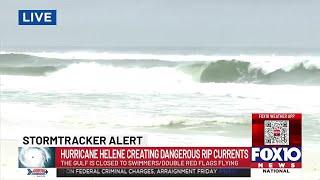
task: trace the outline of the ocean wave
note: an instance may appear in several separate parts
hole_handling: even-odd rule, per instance
[[[320,84],[320,69],[314,66],[306,66],[304,63],[300,63],[293,66],[289,70],[283,69],[277,69],[271,72],[264,72],[263,68],[252,68],[250,62],[234,61],[228,61],[222,60],[215,62],[209,63],[205,68],[201,67],[202,70],[200,76],[200,82],[209,83],[207,82],[224,83],[232,82],[239,83],[254,83],[277,84]]]
[[[195,83],[248,83],[271,84],[320,85],[320,68],[319,59],[312,58],[306,60],[301,57],[289,60],[285,58],[282,60],[271,56],[266,60],[264,56],[240,60],[244,57],[237,57],[240,59],[227,59],[213,60],[215,57],[210,60],[206,59],[202,61],[179,61],[179,58],[175,61],[169,61],[163,60],[169,56],[162,55],[154,59],[143,59],[148,56],[143,57],[127,56],[133,59],[124,59],[120,60],[114,59],[97,60],[83,59],[73,59],[69,61],[58,59],[54,56],[39,57],[28,54],[14,54],[6,53],[0,55],[0,73],[4,75],[16,75],[58,77],[63,76],[62,79],[66,80],[70,77],[80,77],[85,80],[94,80],[100,79],[105,82],[129,83],[134,82],[165,85],[177,83],[178,84],[185,82],[189,83],[191,78]],[[183,55],[179,55],[180,58],[189,56]]]
[[[48,73],[56,71],[60,69],[60,68],[53,66],[29,66],[27,67],[0,67],[0,74],[13,75],[18,75],[35,76],[43,76],[47,74]]]

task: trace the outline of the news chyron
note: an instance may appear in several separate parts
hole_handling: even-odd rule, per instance
[[[269,176],[282,174],[284,178],[286,174],[293,175],[292,170],[302,168],[302,115],[295,113],[256,113],[252,115],[252,146],[236,147],[230,146],[226,147],[216,146],[148,146],[145,136],[27,136],[22,137],[22,147],[19,147],[19,167],[29,176],[34,176],[41,177],[45,176],[58,177],[255,177],[253,171],[258,170],[259,172],[258,177],[265,173]]]
[[[262,168],[264,173],[290,173],[290,169],[295,168],[302,168],[302,115],[295,113],[286,113],[282,114],[272,113],[262,113],[258,114],[252,114],[252,168]]]
[[[146,136],[24,136],[22,139],[22,147],[19,147],[18,152],[19,167],[23,173],[29,176],[44,177],[251,177],[250,162],[250,153],[251,147],[219,147],[197,146],[193,147],[185,146],[150,146],[146,145]]]

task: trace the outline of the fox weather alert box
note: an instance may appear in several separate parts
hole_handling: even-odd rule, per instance
[[[320,1],[313,0],[146,0],[0,0],[0,180],[35,179],[167,179],[249,179],[320,180]]]

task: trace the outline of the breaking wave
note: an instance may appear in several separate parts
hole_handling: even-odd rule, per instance
[[[186,56],[189,61],[168,61],[161,59],[104,59],[97,60],[91,59],[70,59],[67,61],[64,59],[59,59],[53,56],[47,57],[42,57],[25,54],[12,54],[0,54],[0,74],[5,75],[36,76],[61,76],[61,74],[66,77],[79,77],[86,80],[100,79],[102,81],[123,81],[123,83],[134,81],[146,83],[162,83],[169,82],[174,83],[193,80],[194,82],[203,83],[251,83],[274,84],[320,85],[320,71],[319,60],[314,58],[309,59],[299,59],[297,58],[290,60],[286,58],[281,62],[281,57],[274,58],[279,60],[272,60],[258,57],[245,59],[242,56],[237,59],[227,59],[221,60],[217,59],[209,61],[207,55],[204,61],[196,60],[190,62],[190,56]],[[180,60],[183,55],[179,55]]]
[[[252,68],[250,62],[234,61],[223,61],[219,61],[211,63],[201,72],[200,78],[200,82],[214,82],[219,83],[234,82],[238,83],[242,82],[255,83],[278,84],[320,84],[320,69],[314,66],[307,67],[302,62],[294,66],[289,70],[281,69],[277,69],[274,71],[267,73],[261,68]]]

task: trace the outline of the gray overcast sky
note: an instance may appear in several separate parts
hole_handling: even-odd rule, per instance
[[[283,47],[320,48],[320,1],[314,0],[197,0],[40,0],[0,0],[0,38],[4,45],[25,47],[32,46],[75,46],[90,47],[99,46],[103,47],[112,46],[140,47],[148,46],[191,47],[195,46],[212,47]],[[18,9],[57,9],[58,21],[58,26],[17,26]]]

